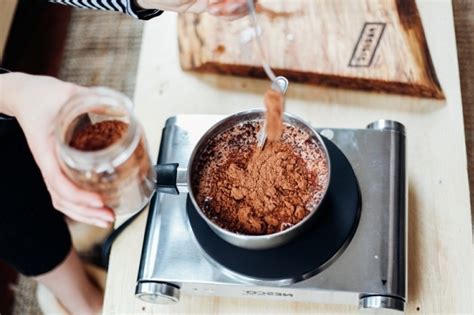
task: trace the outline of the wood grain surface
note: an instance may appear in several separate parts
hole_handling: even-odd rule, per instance
[[[108,12],[92,10],[74,9],[66,43],[62,65],[58,77],[63,80],[86,86],[106,86],[122,92],[132,98],[133,94],[143,31],[144,21],[138,20],[117,12]]]
[[[466,154],[459,77],[451,1],[447,0],[425,0],[417,2],[435,68],[446,96],[446,100],[423,99],[412,97],[353,91],[290,83],[285,110],[308,120],[317,127],[363,128],[367,123],[380,118],[393,119],[404,123],[407,128],[408,175],[409,179],[408,299],[407,314],[472,314],[472,243]],[[166,14],[147,23],[145,28],[135,94],[136,113],[143,125],[154,159],[157,155],[163,124],[168,117],[178,114],[229,114],[262,105],[263,93],[270,85],[268,81],[183,71],[180,67],[176,39],[176,15]],[[357,312],[357,306],[302,303],[271,302],[252,299],[207,298],[184,295],[179,304],[166,306],[148,304],[135,298],[134,293],[147,212],[144,212],[116,241],[111,254],[104,312],[108,314],[251,314],[293,314],[297,313],[326,314],[352,314]]]
[[[456,36],[458,47],[458,54],[461,84],[465,130],[466,143],[468,160],[470,186],[471,208],[471,219],[474,224],[474,207],[472,207],[474,200],[474,56],[474,1],[470,0],[454,0],[453,4],[455,24]],[[474,235],[474,227],[473,232]]]
[[[390,92],[436,98],[444,98],[431,61],[418,11],[414,0],[273,0],[260,0],[257,4],[258,22],[261,27],[261,39],[270,64],[278,74],[283,75],[296,82],[303,82],[347,88]],[[190,70],[256,77],[264,77],[257,47],[252,38],[254,33],[250,19],[246,18],[230,22],[210,16],[183,15],[178,22],[180,61],[183,69]]]

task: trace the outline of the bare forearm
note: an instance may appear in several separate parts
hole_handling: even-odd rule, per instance
[[[48,83],[62,86],[61,87],[61,94],[73,95],[80,87],[67,82],[62,82],[54,78],[43,76],[35,76],[19,72],[11,72],[13,73],[0,74],[0,113],[10,116],[28,116],[28,110],[38,105],[34,96],[40,95],[45,93],[45,87]],[[39,81],[40,82],[47,82],[42,84],[31,84],[31,82]],[[51,95],[49,97],[55,100],[55,95]]]

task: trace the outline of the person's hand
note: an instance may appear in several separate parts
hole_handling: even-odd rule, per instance
[[[213,15],[233,19],[247,15],[248,11],[247,0],[137,0],[137,4],[141,7],[147,9],[157,9],[173,11],[181,13],[198,13],[207,12]]]
[[[0,83],[2,87],[0,103],[4,104],[4,113],[15,116],[22,128],[36,162],[40,169],[45,182],[51,196],[54,207],[74,220],[103,227],[109,226],[114,219],[113,212],[105,207],[99,195],[94,193],[82,190],[75,186],[62,172],[56,155],[53,128],[55,119],[63,104],[73,95],[84,88],[49,77],[28,75],[20,73],[1,74]]]

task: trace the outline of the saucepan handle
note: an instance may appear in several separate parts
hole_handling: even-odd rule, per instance
[[[187,180],[187,169],[179,167],[179,163],[168,163],[166,164],[158,164],[154,166],[156,174],[156,191],[164,193],[173,194],[188,193]]]

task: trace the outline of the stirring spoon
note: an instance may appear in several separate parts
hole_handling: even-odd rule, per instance
[[[274,90],[280,92],[283,96],[286,93],[289,83],[286,77],[280,76],[276,77],[268,62],[267,56],[265,52],[264,46],[260,38],[260,35],[258,31],[260,27],[257,20],[257,15],[254,3],[254,0],[247,0],[251,21],[252,22],[255,34],[254,38],[255,38],[260,56],[261,62],[264,70],[266,74],[272,83],[271,88]],[[266,120],[263,127],[259,132],[257,136],[257,147],[261,149],[264,147],[266,140]]]
[[[272,84],[272,89],[279,92],[283,94],[284,96],[286,92],[288,87],[288,81],[285,77],[281,76],[277,76]],[[262,128],[260,130],[257,135],[257,148],[262,149],[263,149],[264,146],[267,138],[266,135],[266,120],[264,120],[264,124]]]
[[[251,19],[252,25],[254,29],[255,35],[254,37],[257,44],[258,49],[260,56],[261,62],[264,70],[269,79],[275,83],[276,77],[269,64],[267,58],[262,41],[261,41],[259,31],[257,30],[261,29],[258,23],[256,9],[255,10],[254,0],[246,0],[249,8],[249,15]]]

